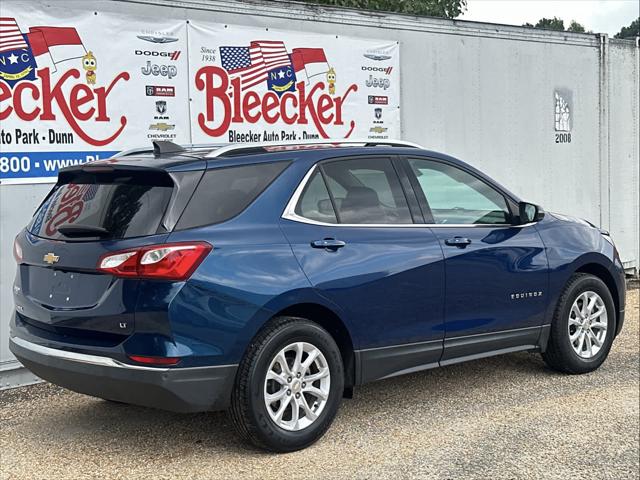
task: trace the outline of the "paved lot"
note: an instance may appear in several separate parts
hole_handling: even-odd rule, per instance
[[[353,400],[345,401],[332,428],[320,442],[306,451],[283,455],[266,454],[245,445],[236,438],[225,413],[179,415],[101,401],[45,384],[0,393],[0,478],[45,479],[122,478],[390,478],[571,478],[616,479],[639,478],[639,365],[638,289],[628,291],[628,317],[623,333],[616,341],[608,361],[596,373],[580,376],[564,376],[547,370],[537,354],[514,354],[378,382],[358,389]]]

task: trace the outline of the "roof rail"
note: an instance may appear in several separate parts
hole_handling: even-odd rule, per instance
[[[421,146],[411,142],[400,140],[383,140],[361,139],[315,139],[311,140],[290,141],[272,142],[262,142],[239,144],[230,144],[222,146],[213,150],[206,155],[206,158],[212,158],[219,157],[230,154],[240,154],[244,151],[249,152],[253,150],[262,150],[263,153],[267,151],[269,147],[282,147],[293,146],[316,145],[334,145],[357,146],[388,146],[401,147],[424,148]]]

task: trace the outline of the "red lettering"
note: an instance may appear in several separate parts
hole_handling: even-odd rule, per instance
[[[287,114],[287,100],[289,100],[293,108],[297,108],[298,104],[297,97],[292,93],[287,92],[281,97],[280,112],[281,116],[285,124],[292,125],[297,121],[298,115],[296,114],[289,116]]]
[[[94,92],[97,98],[98,110],[98,115],[95,120],[98,121],[110,121],[110,119],[106,113],[106,99],[109,94],[117,82],[120,80],[128,81],[130,77],[127,72],[122,72],[117,76],[116,76],[106,89],[103,87],[97,88]],[[122,116],[120,121],[123,128],[126,123],[126,117]]]
[[[352,84],[341,97],[338,97],[334,99],[336,106],[336,112],[335,125],[343,125],[342,114],[344,102],[349,94],[358,90],[357,84]],[[352,120],[350,124],[351,128],[349,133],[346,138],[348,137],[353,130],[355,126],[355,122]]]
[[[25,82],[21,82],[15,87],[14,96],[14,108],[18,117],[26,121],[31,121],[37,118],[41,110],[39,107],[35,107],[31,112],[26,112],[23,107],[22,100],[22,92],[27,89],[31,90],[31,97],[34,101],[40,99],[40,93],[33,83]]]
[[[63,87],[71,79],[81,78],[78,69],[72,69],[62,74],[53,85],[49,68],[43,68],[37,72],[41,85],[33,82],[20,82],[12,92],[4,82],[0,82],[0,101],[12,99],[12,105],[0,111],[0,120],[5,120],[13,111],[20,120],[27,121],[33,121],[37,119],[43,121],[55,121],[57,117],[54,111],[54,105],[58,107],[64,118],[73,131],[84,141],[94,146],[102,146],[112,143],[122,132],[127,122],[126,116],[121,116],[119,128],[108,138],[100,139],[92,137],[82,127],[78,121],[87,121],[96,113],[95,121],[110,121],[107,112],[107,97],[116,84],[121,80],[128,81],[130,77],[127,72],[123,72],[116,76],[107,88],[101,87],[94,90],[82,84],[77,84],[72,87],[67,100]],[[32,100],[37,101],[41,99],[40,105],[28,112],[24,107],[25,94],[27,90]],[[87,104],[95,100],[96,105],[86,108]]]
[[[215,66],[205,66],[198,70],[196,74],[195,83],[197,89],[201,91],[205,90],[206,106],[206,115],[202,113],[198,114],[198,123],[201,129],[208,135],[214,137],[221,136],[227,131],[231,121],[231,103],[226,92],[229,85],[228,77],[226,73],[222,68]],[[223,118],[218,127],[210,128],[206,122],[214,122],[214,104],[216,100],[222,101],[222,112]],[[214,83],[216,79],[220,79],[220,85],[215,88]]]
[[[276,93],[272,92],[267,92],[264,96],[262,106],[262,115],[265,120],[268,124],[273,124],[277,122],[279,118],[278,106],[280,101]],[[270,113],[275,110],[276,114],[272,116]]]
[[[234,101],[234,111],[235,113],[232,119],[232,122],[237,123],[243,123],[242,113],[241,108],[241,99],[242,101],[241,92],[241,80],[238,76],[231,81],[235,95],[233,95]]]
[[[60,204],[62,205],[74,200],[79,194],[80,188],[80,186],[76,184],[69,184],[65,192],[62,196],[60,200]]]
[[[330,124],[334,117],[334,114],[332,113],[326,116],[325,114],[333,109],[334,105],[333,99],[327,94],[323,94],[318,98],[317,109],[318,116],[321,122],[325,124]]]
[[[253,91],[248,91],[245,96],[242,103],[243,107],[243,112],[244,116],[249,123],[255,123],[260,120],[262,114],[258,111],[256,114],[252,114],[252,110],[260,106],[261,103],[259,95]]]
[[[0,82],[0,102],[11,99],[12,95],[11,90],[5,82]],[[0,120],[6,119],[10,115],[13,110],[12,106],[8,106],[5,110],[0,110]]]
[[[95,112],[95,108],[91,107],[84,114],[80,109],[81,106],[93,100],[93,91],[87,86],[83,84],[77,84],[72,89],[70,93],[70,99],[71,111],[76,118],[83,121],[89,120]]]
[[[67,205],[69,206],[60,206],[57,211],[47,223],[46,228],[47,235],[53,235],[56,231],[58,226],[67,223],[72,223],[79,217],[83,210],[84,203],[81,201]]]
[[[341,97],[333,97],[324,92],[326,83],[318,82],[307,92],[304,81],[296,84],[297,92],[286,92],[280,97],[274,92],[267,92],[262,96],[253,90],[243,91],[240,79],[236,78],[230,81],[227,72],[219,66],[206,66],[197,71],[195,81],[196,88],[205,94],[205,113],[198,113],[198,123],[203,132],[212,137],[219,137],[225,134],[232,123],[257,123],[262,119],[269,124],[274,124],[281,120],[288,125],[299,124],[305,126],[310,120],[323,138],[327,138],[326,125],[343,125],[342,109],[347,96],[358,89],[356,84],[351,84]],[[343,138],[349,138],[355,127],[355,121],[351,120],[349,130]]]

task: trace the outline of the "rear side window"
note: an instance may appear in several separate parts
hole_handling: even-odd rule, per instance
[[[156,234],[173,191],[173,182],[167,175],[161,174],[131,175],[133,174],[110,173],[108,174],[82,174],[69,178],[68,183],[56,185],[49,196],[38,210],[27,229],[36,236],[52,239],[70,240],[69,234],[62,234],[58,228],[72,227],[77,230],[73,237],[74,241],[98,237],[108,239],[119,239]],[[92,232],[100,232],[99,236]]]
[[[336,210],[338,221],[343,224],[409,224],[413,223],[406,199],[396,172],[389,158],[359,158],[357,159],[333,161],[322,165],[322,169],[325,175]]]
[[[282,172],[288,166],[290,162],[275,162],[211,169],[206,171],[192,198],[177,224],[175,228],[179,230],[220,223],[230,219],[237,215],[250,205]]]

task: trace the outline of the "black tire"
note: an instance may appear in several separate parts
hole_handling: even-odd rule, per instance
[[[319,439],[327,430],[335,417],[342,398],[344,386],[344,374],[341,353],[334,340],[328,332],[318,325],[305,319],[293,317],[276,317],[265,326],[252,341],[240,364],[232,394],[230,413],[233,424],[240,436],[261,448],[277,452],[289,452],[305,448]],[[326,404],[316,420],[304,429],[296,431],[289,431],[277,425],[267,411],[264,400],[264,382],[271,362],[280,350],[294,342],[307,342],[319,349],[326,359],[330,374],[330,388]]]
[[[565,286],[557,304],[551,326],[550,335],[546,350],[542,355],[543,359],[550,368],[567,374],[581,374],[594,371],[604,362],[611,348],[616,328],[616,314],[612,295],[605,283],[591,274],[577,273],[572,276]],[[573,303],[581,293],[588,291],[593,291],[601,297],[607,310],[608,324],[604,341],[600,351],[590,359],[580,357],[572,347],[569,337],[569,317]]]

